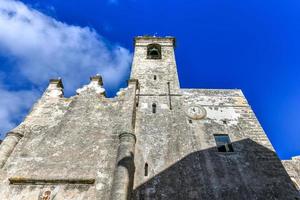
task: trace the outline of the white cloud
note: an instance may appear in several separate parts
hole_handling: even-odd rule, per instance
[[[75,93],[75,90],[80,87],[88,80],[89,76],[99,73],[103,76],[105,86],[109,88],[115,88],[128,74],[132,56],[128,50],[118,45],[114,45],[101,36],[94,30],[88,27],[82,27],[71,25],[61,22],[30,7],[19,1],[11,0],[0,0],[0,55],[8,58],[16,64],[12,66],[16,74],[35,86],[45,85],[51,77],[62,77],[65,87],[66,94]],[[0,82],[0,133],[5,132],[16,125],[15,122],[23,115],[25,110],[32,106],[34,99],[38,96],[40,92],[34,91],[11,91]]]
[[[67,89],[73,91],[92,75],[98,73],[103,75],[104,83],[109,87],[115,87],[128,73],[131,60],[131,53],[126,49],[117,45],[112,45],[99,35],[94,30],[87,27],[72,26],[49,17],[38,11],[28,7],[20,1],[8,0],[2,0],[0,3],[0,50],[17,59],[17,66],[21,74],[30,80],[33,84],[40,84],[46,82],[51,77],[62,77]]]
[[[10,91],[6,88],[0,83],[0,92],[1,96],[0,101],[0,131],[1,135],[0,138],[2,138],[7,131],[8,131],[16,126],[16,122],[23,118],[25,113],[32,105],[39,95],[38,91],[34,90],[26,91],[27,90],[15,91]]]

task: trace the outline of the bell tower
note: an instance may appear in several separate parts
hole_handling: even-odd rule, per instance
[[[181,146],[189,146],[189,137],[185,134],[179,134],[178,131],[182,129],[187,130],[189,128],[186,123],[185,115],[181,108],[182,102],[182,97],[180,89],[174,51],[175,45],[175,38],[171,37],[152,37],[144,36],[135,38],[135,48],[131,74],[131,79],[137,79],[139,83],[139,90],[137,94],[135,133],[137,137],[134,160],[135,166],[135,171],[133,188],[135,197],[133,199],[156,199],[155,194],[160,192],[151,181],[146,186],[143,184],[156,177],[156,175],[165,170],[166,166],[177,161],[185,150]]]
[[[179,90],[179,83],[176,64],[174,51],[175,45],[175,37],[159,37],[141,36],[135,38],[135,49],[132,68],[131,75],[131,79],[138,79],[140,84],[140,94],[147,95],[147,94],[154,95],[165,94]]]

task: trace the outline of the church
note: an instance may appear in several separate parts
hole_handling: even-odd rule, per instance
[[[134,39],[135,48],[130,77],[127,87],[120,90],[114,98],[106,98],[101,75],[96,75],[90,78],[90,83],[77,90],[74,96],[67,98],[63,95],[63,84],[61,79],[51,79],[48,87],[21,124],[9,132],[0,146],[0,200],[7,200],[203,200],[300,200],[300,156],[284,162],[280,160],[241,90],[237,89],[194,89],[180,88],[174,51],[176,42],[174,37],[161,37],[139,36]]]

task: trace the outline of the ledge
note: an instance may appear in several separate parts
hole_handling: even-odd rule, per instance
[[[87,185],[93,184],[95,183],[95,179],[89,179],[91,178],[83,179],[40,179],[21,177],[12,177],[8,179],[11,185],[45,185],[64,184],[89,184]]]

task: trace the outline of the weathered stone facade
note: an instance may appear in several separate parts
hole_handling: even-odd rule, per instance
[[[68,98],[63,97],[63,86],[61,80],[52,80],[41,98],[34,106],[30,113],[21,124],[10,132],[0,146],[0,199],[17,200],[66,200],[70,199],[81,200],[123,200],[132,199],[136,200],[205,199],[285,199],[300,199],[295,183],[299,180],[299,163],[296,158],[292,165],[289,161],[283,162],[290,170],[294,180],[291,180],[247,102],[241,90],[203,89],[180,89],[174,54],[175,39],[171,37],[160,38],[156,37],[136,37],[135,42],[135,49],[130,80],[127,88],[122,89],[115,98],[106,98],[100,75],[92,77],[90,83],[77,91],[78,95]]]
[[[282,162],[285,168],[290,176],[292,181],[296,187],[300,194],[300,156],[296,156],[298,157],[294,157],[290,160],[283,160]]]

